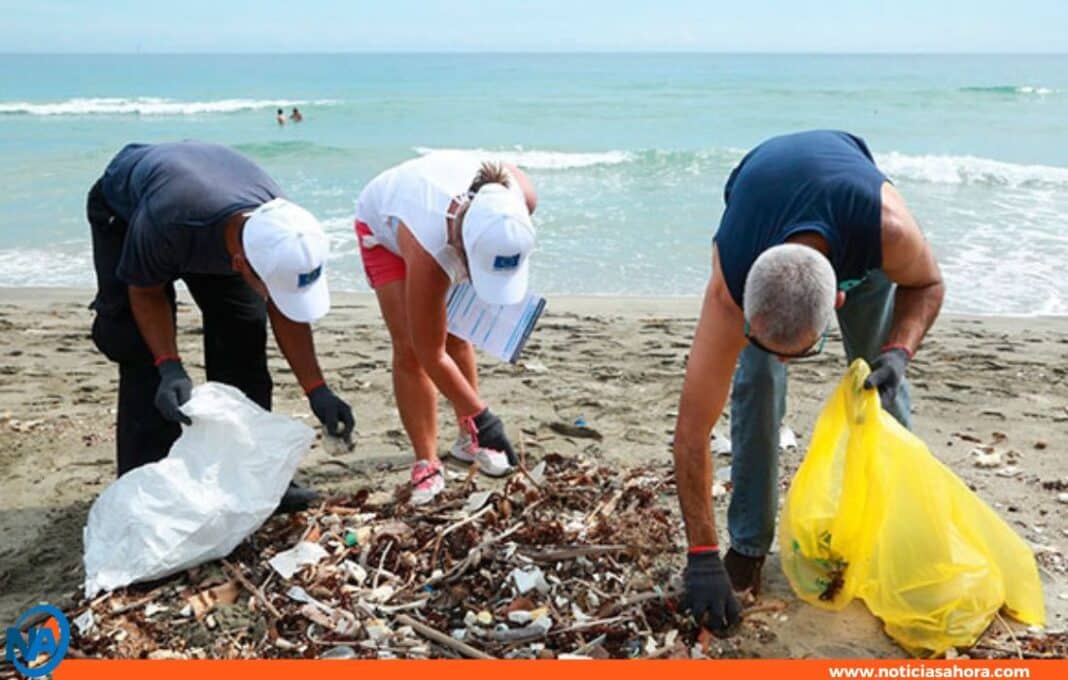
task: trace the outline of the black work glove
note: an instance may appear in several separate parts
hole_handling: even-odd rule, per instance
[[[475,430],[474,434],[478,447],[490,449],[505,453],[511,466],[518,466],[518,459],[507,435],[502,421],[487,408],[471,419]]]
[[[688,554],[684,580],[685,591],[682,602],[683,611],[689,611],[697,624],[722,637],[728,636],[730,628],[737,624],[740,619],[741,607],[735,597],[727,573],[717,551]]]
[[[906,368],[909,362],[909,355],[903,348],[895,347],[884,352],[872,363],[871,372],[863,386],[868,389],[877,389],[883,409],[888,411],[895,400],[897,392],[904,379]]]
[[[312,410],[315,415],[324,426],[328,434],[343,439],[347,444],[351,444],[351,437],[355,424],[354,416],[349,405],[334,394],[324,383],[312,390],[307,396]]]
[[[192,421],[189,417],[180,411],[179,407],[190,399],[193,386],[192,382],[179,359],[168,359],[161,362],[158,366],[158,371],[161,379],[154,401],[156,407],[166,420],[191,425]]]

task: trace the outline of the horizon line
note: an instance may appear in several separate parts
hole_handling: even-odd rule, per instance
[[[271,51],[207,51],[177,50],[167,51],[147,50],[103,51],[52,51],[0,49],[0,56],[335,56],[358,55],[402,56],[415,55],[618,55],[623,56],[664,55],[767,56],[1068,56],[1068,51],[999,51],[965,50],[952,51],[924,50],[898,51],[890,50],[854,51],[778,50],[747,51],[658,48],[638,50],[599,49],[549,50],[491,50],[469,49],[443,50],[356,50],[334,51],[309,50]]]

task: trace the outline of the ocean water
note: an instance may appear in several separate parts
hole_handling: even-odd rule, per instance
[[[352,55],[280,56],[0,56],[0,286],[94,285],[84,203],[86,192],[116,150],[129,141],[155,142],[194,138],[233,145],[267,167],[293,198],[320,216],[332,239],[331,284],[338,289],[367,290],[351,228],[353,202],[364,183],[384,168],[433,148],[479,149],[527,167],[540,193],[534,287],[545,294],[688,295],[701,293],[708,276],[711,239],[722,210],[722,184],[744,151],[770,135],[810,128],[842,128],[866,138],[881,168],[896,182],[923,227],[948,278],[947,311],[1005,315],[1068,313],[1068,56],[463,55]],[[305,123],[278,128],[273,110],[297,105],[306,115]]]

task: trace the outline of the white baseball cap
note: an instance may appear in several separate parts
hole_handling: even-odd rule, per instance
[[[249,263],[266,286],[271,299],[282,314],[294,321],[304,323],[316,321],[329,311],[330,299],[324,268],[329,252],[329,241],[315,217],[303,208],[284,199],[276,198],[261,206],[250,214],[245,224],[242,238],[245,255]]]
[[[500,184],[487,184],[472,199],[463,219],[462,236],[472,284],[477,295],[490,304],[510,305],[520,302],[526,294],[529,281],[529,257],[535,246],[535,233],[530,214],[523,198],[516,192]]]

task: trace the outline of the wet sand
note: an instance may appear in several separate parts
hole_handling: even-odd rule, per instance
[[[92,500],[114,478],[114,413],[117,370],[91,345],[89,291],[54,289],[0,289],[0,559],[0,621],[12,621],[39,599],[64,604],[77,597],[82,584],[81,529]],[[1068,487],[1068,318],[985,318],[944,316],[940,319],[911,367],[915,429],[936,455],[968,483],[1036,549],[1045,590],[1049,630],[1064,630],[1068,616],[1068,506],[1057,499]],[[642,299],[554,297],[517,367],[480,356],[482,393],[517,439],[521,431],[528,455],[582,453],[617,466],[670,458],[669,447],[684,364],[699,307],[698,298]],[[304,461],[297,478],[322,490],[343,491],[370,486],[391,489],[406,477],[410,454],[391,394],[388,337],[370,295],[336,295],[334,311],[315,329],[320,360],[330,384],[352,403],[358,419],[356,451],[336,457],[316,445]],[[787,602],[768,635],[737,643],[745,655],[807,657],[904,656],[859,603],[836,615],[803,604],[793,596],[773,555],[765,569],[764,599]],[[782,456],[783,486],[798,466],[821,403],[846,369],[840,343],[834,337],[822,357],[791,366],[787,424],[798,434],[799,448]],[[276,410],[314,423],[303,396],[271,342]],[[199,312],[187,302],[179,310],[179,345],[195,381],[203,379]],[[1012,467],[976,468],[970,449],[994,442]],[[604,437],[600,440],[559,435],[551,426],[581,418]],[[440,447],[451,445],[455,421],[443,402]],[[725,536],[725,499],[716,503],[721,538]],[[729,465],[729,458],[717,457],[716,466]]]

